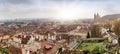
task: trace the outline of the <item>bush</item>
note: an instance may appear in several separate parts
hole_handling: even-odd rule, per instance
[[[4,54],[13,54],[9,52],[7,48],[0,48],[1,53]]]
[[[98,46],[96,46],[91,53],[94,54],[102,54],[106,51],[105,48]]]
[[[78,50],[83,50],[85,52],[92,54],[102,54],[107,51],[106,47],[107,46],[102,44],[104,43],[82,43],[82,45],[78,47]]]

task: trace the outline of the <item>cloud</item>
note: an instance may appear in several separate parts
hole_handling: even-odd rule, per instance
[[[32,0],[0,0],[0,3],[3,4],[31,4],[32,2]]]

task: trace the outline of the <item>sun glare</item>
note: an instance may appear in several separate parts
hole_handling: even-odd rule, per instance
[[[64,21],[69,20],[74,20],[78,19],[79,13],[78,15],[79,11],[78,13],[78,8],[74,7],[63,7],[65,8],[61,8],[58,13],[58,16],[57,17],[61,20],[66,20]]]

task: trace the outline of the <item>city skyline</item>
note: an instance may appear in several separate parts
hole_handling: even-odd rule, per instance
[[[119,4],[120,6],[120,0],[0,0],[0,54],[120,54],[120,9]]]

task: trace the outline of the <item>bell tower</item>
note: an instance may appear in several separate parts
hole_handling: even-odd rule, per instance
[[[95,12],[94,15],[94,19],[97,19],[97,16]]]
[[[94,19],[96,19],[100,18],[100,15],[98,13],[94,13]]]

